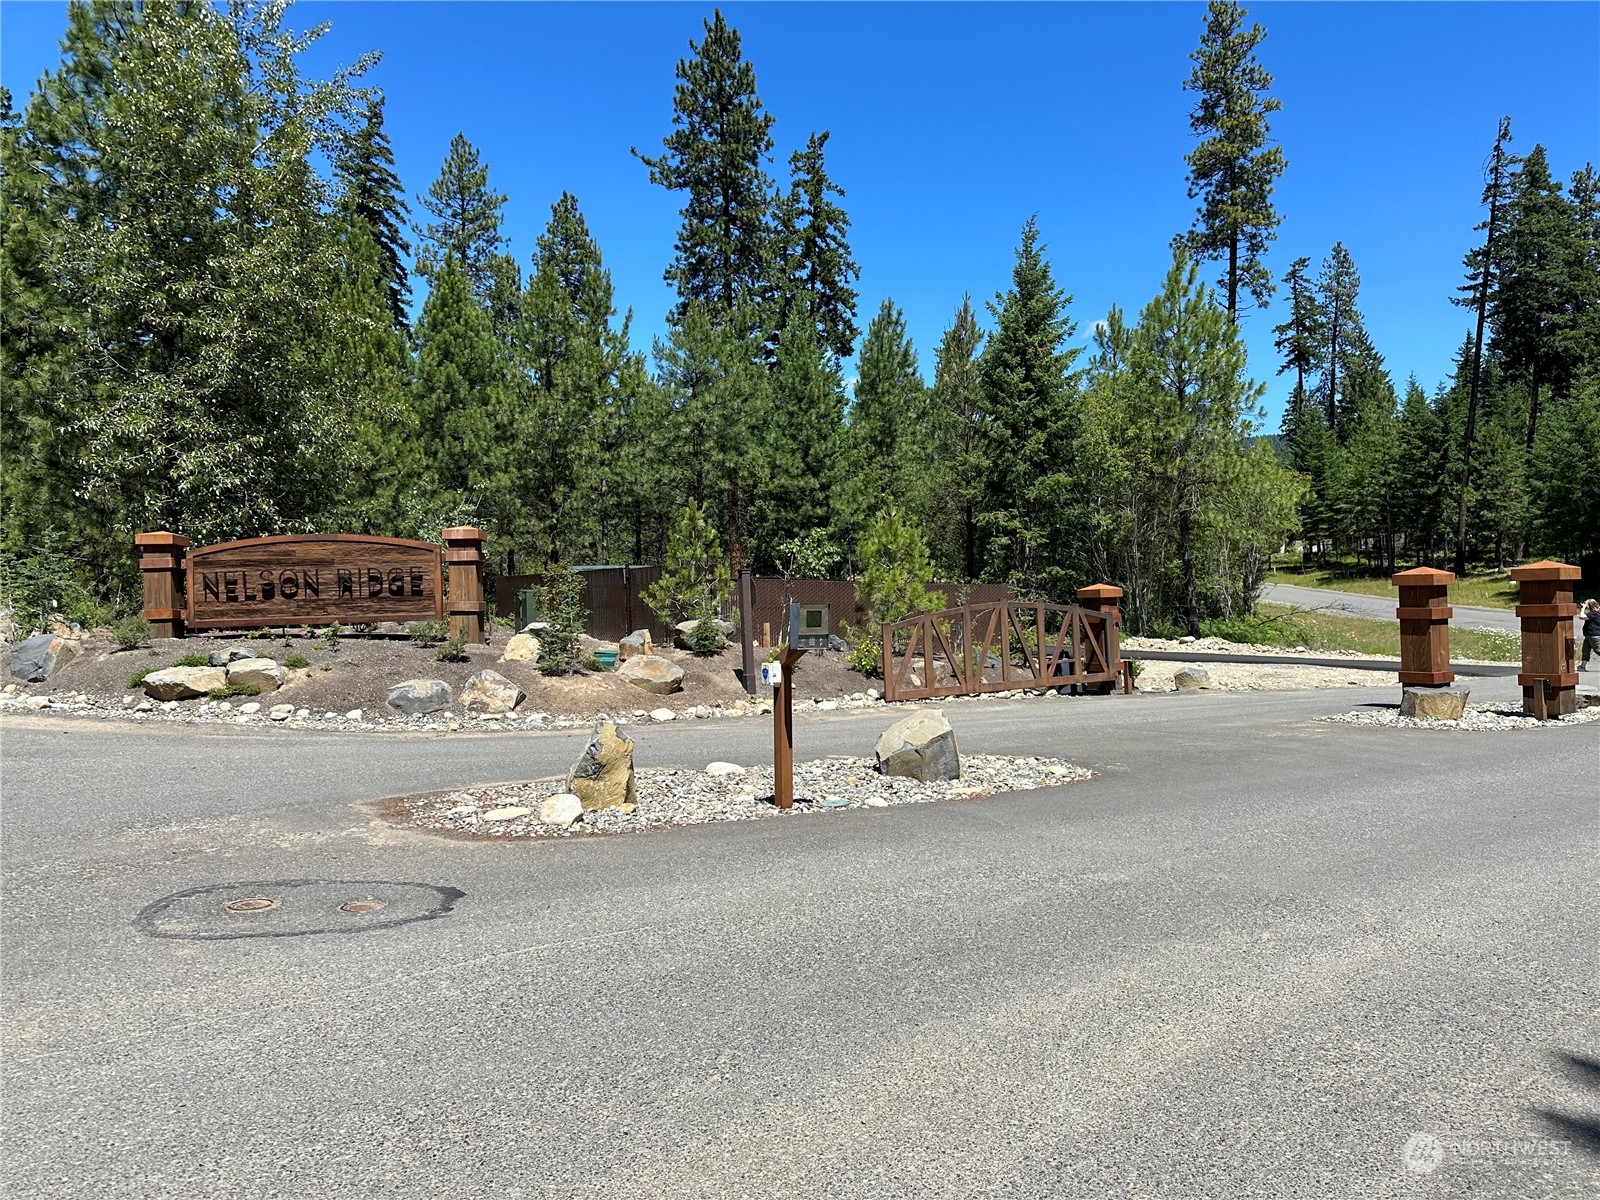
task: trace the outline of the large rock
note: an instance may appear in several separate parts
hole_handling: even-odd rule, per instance
[[[226,669],[218,667],[205,666],[201,667],[173,667],[151,673],[144,678],[141,686],[148,697],[159,701],[174,701],[206,695],[213,691],[225,689],[228,681]]]
[[[560,793],[547,798],[538,805],[537,818],[540,823],[559,827],[565,829],[581,818],[584,810],[581,799],[576,794]]]
[[[236,645],[209,652],[209,662],[211,666],[220,666],[225,667],[235,662],[256,658],[254,651]]]
[[[1177,690],[1181,692],[1188,692],[1212,688],[1213,684],[1208,671],[1201,667],[1189,666],[1178,670],[1174,676],[1174,682]]]
[[[637,657],[654,655],[653,639],[647,629],[639,629],[619,641],[619,663]]]
[[[449,707],[451,699],[450,687],[445,681],[436,679],[411,679],[391,687],[386,700],[389,706],[409,715],[421,715],[443,710]]]
[[[960,763],[954,732],[940,709],[908,716],[895,723],[878,740],[875,749],[878,770],[885,775],[906,777],[928,782],[956,779],[960,777]]]
[[[684,673],[683,669],[667,659],[654,655],[645,655],[631,658],[617,668],[618,675],[630,683],[652,694],[661,695],[671,694],[681,690]]]
[[[13,678],[28,682],[44,682],[75,658],[81,649],[81,643],[77,640],[50,633],[43,633],[26,639],[13,646],[10,669]]]
[[[509,638],[501,658],[501,662],[526,662],[537,666],[541,647],[540,640],[531,633],[522,632],[515,634]]]
[[[283,670],[276,661],[269,658],[246,657],[229,662],[224,669],[228,686],[255,687],[261,692],[276,691],[283,683]]]
[[[502,714],[513,710],[524,698],[525,694],[518,685],[491,669],[483,669],[469,678],[461,694],[461,707],[467,711]]]
[[[699,620],[688,620],[678,623],[675,627],[674,643],[679,649],[693,650],[693,636],[699,625]],[[732,628],[722,621],[712,621],[718,632],[715,642],[709,649],[719,650],[726,645],[726,634]]]
[[[1421,687],[1405,686],[1402,692],[1401,715],[1410,718],[1449,721],[1459,721],[1462,717],[1470,694],[1468,688],[1461,686],[1437,687]]]
[[[566,782],[567,792],[578,796],[584,810],[633,805],[637,803],[633,758],[634,742],[619,733],[613,723],[606,722],[598,726],[591,741],[568,774]]]

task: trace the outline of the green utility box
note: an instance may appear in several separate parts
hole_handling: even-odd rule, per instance
[[[529,624],[538,620],[537,590],[530,588],[517,590],[515,598],[515,616],[518,630],[523,629]]]

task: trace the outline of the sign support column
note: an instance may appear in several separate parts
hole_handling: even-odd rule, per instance
[[[486,536],[476,527],[451,527],[443,530],[449,579],[449,589],[445,609],[449,616],[451,637],[464,630],[469,644],[485,644],[485,619],[487,611],[483,583],[483,546]]]
[[[1549,560],[1512,568],[1509,576],[1519,584],[1519,603],[1514,611],[1521,622],[1522,669],[1517,681],[1522,688],[1524,710],[1541,720],[1577,712],[1576,673],[1573,620],[1577,610],[1572,591],[1582,572],[1577,566]]]
[[[143,577],[143,616],[150,622],[152,638],[183,638],[186,613],[182,605],[183,589],[180,581],[184,568],[184,552],[190,545],[190,538],[165,531],[152,531],[137,534],[134,539],[141,552],[140,566]]]

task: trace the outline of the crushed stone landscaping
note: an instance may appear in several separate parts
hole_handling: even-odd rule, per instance
[[[1492,732],[1547,728],[1559,728],[1600,722],[1600,703],[1591,703],[1574,713],[1542,722],[1524,712],[1519,703],[1467,704],[1462,718],[1457,721],[1404,717],[1398,709],[1365,709],[1316,718],[1324,722],[1393,728],[1480,732]]]

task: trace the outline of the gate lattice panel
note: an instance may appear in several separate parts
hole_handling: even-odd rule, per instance
[[[969,605],[914,617],[883,626],[882,658],[887,702],[1045,687],[1068,686],[1108,691],[1124,676],[1116,614],[1067,605],[1001,602]]]

